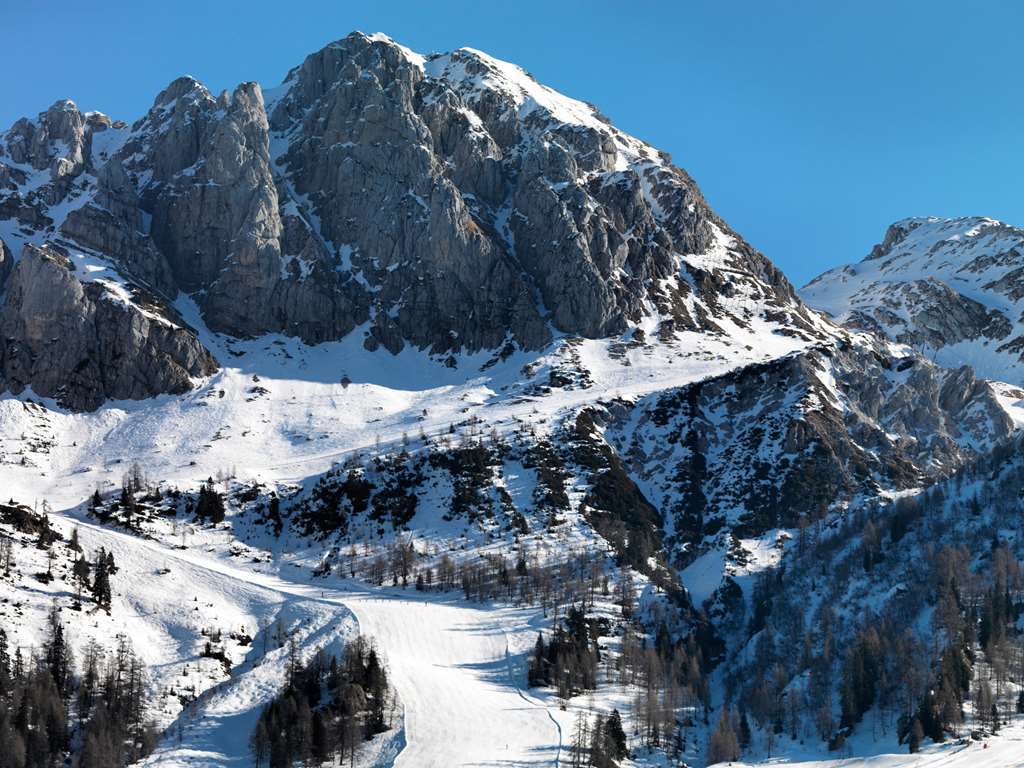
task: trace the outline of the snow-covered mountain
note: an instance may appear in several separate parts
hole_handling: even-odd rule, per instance
[[[848,327],[866,329],[914,347],[939,364],[952,368],[967,363],[982,377],[1023,385],[1022,351],[1024,347],[1024,230],[991,219],[978,217],[947,219],[931,217],[902,220],[890,226],[883,239],[862,262],[835,268],[816,278],[800,291],[805,301]]]
[[[170,307],[180,292],[194,297],[210,330],[246,337],[277,332],[315,343],[357,335],[365,348],[399,352],[406,344],[438,354],[541,348],[562,333],[605,338],[638,327],[669,337],[680,331],[723,333],[762,322],[808,338],[822,334],[783,276],[710,211],[695,185],[665,154],[615,129],[594,108],[544,88],[518,68],[469,49],[423,58],[385,38],[355,33],[313,54],[267,94],[249,82],[216,98],[192,78],[179,78],[158,95],[150,111],[130,127],[62,101],[34,119],[19,120],[0,140],[0,237],[14,256],[2,260],[12,282],[40,258],[35,250],[20,268],[24,245],[50,243],[49,264],[67,267],[46,278],[53,284],[71,270],[106,302],[137,296],[135,324],[158,323],[138,333],[132,350],[194,376],[210,372],[184,340],[168,351],[152,330],[183,326]],[[47,356],[45,371],[32,367],[56,332],[13,329],[5,335],[22,343],[3,357],[3,381],[15,392],[27,386],[79,409],[140,394],[97,376],[81,359],[104,345],[104,328],[65,334],[61,354]],[[76,318],[89,311],[71,297],[54,297],[49,315]],[[7,299],[4,316],[36,314],[14,295]],[[179,388],[156,376],[143,384],[148,395]],[[125,365],[117,346],[105,355],[103,370]],[[98,258],[121,276],[114,280],[90,260]]]
[[[779,701],[805,701],[808,713],[787,715],[792,755],[804,737],[824,749],[855,734],[841,685],[810,683],[810,660],[839,674],[865,609],[886,609],[852,587],[850,613],[831,635],[800,614],[808,638],[802,662],[771,638],[800,632],[773,612],[764,584],[778,585],[778,605],[790,605],[807,583],[782,577],[789,565],[841,568],[844,587],[866,509],[887,524],[896,499],[962,476],[1011,441],[1024,417],[1015,389],[961,363],[956,344],[977,347],[980,362],[1003,359],[1016,321],[995,296],[1010,296],[1017,231],[989,221],[900,223],[865,264],[826,274],[799,296],[781,273],[709,208],[693,180],[664,153],[618,130],[591,105],[555,93],[520,69],[470,48],[422,57],[382,35],[352,34],[310,55],[274,89],[247,82],[216,97],[193,78],[178,78],[130,125],[62,101],[0,136],[0,494],[0,524],[16,563],[0,576],[8,643],[45,646],[55,604],[76,650],[122,631],[151,670],[152,714],[163,735],[146,765],[244,765],[257,716],[284,685],[289,654],[336,651],[359,630],[373,634],[398,687],[395,722],[360,752],[365,765],[451,765],[460,760],[548,764],[568,753],[585,718],[619,709],[634,724],[629,765],[709,760],[714,719],[733,705],[751,713],[756,741],[744,754],[767,757],[780,734]],[[526,664],[538,632],[562,627],[571,603],[591,612],[581,645],[599,670],[583,695],[562,679],[527,689]],[[81,610],[79,560],[103,546],[119,564],[110,605]],[[900,620],[926,626],[931,609],[923,587]],[[728,671],[747,667],[777,688],[752,691]]]

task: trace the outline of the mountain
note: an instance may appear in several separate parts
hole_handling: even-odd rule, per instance
[[[800,291],[805,301],[848,327],[871,330],[897,342],[910,345],[944,366],[971,365],[980,376],[1021,386],[1024,382],[1021,353],[1024,348],[1024,328],[1021,324],[1024,295],[1024,230],[991,219],[978,217],[947,219],[933,217],[905,219],[890,226],[882,240],[862,262],[835,268],[814,279]]]
[[[96,410],[105,402],[181,393],[197,385],[188,401],[117,409],[119,426],[99,444],[87,434],[52,436],[52,442],[91,445],[108,462],[147,454],[134,434],[159,434],[185,456],[201,444],[223,467],[244,456],[252,469],[299,461],[312,474],[380,438],[394,442],[403,431],[442,431],[467,414],[489,427],[544,412],[551,431],[586,404],[622,401],[637,419],[609,429],[623,452],[632,450],[639,431],[678,422],[679,460],[692,466],[684,481],[667,494],[651,491],[664,509],[706,508],[697,520],[683,516],[665,530],[699,554],[704,534],[728,519],[752,536],[831,506],[943,476],[1013,431],[1012,411],[997,390],[963,369],[951,372],[863,334],[849,334],[803,304],[787,279],[708,208],[695,183],[662,152],[617,130],[593,107],[545,88],[520,69],[471,49],[421,57],[382,35],[353,34],[309,56],[267,95],[253,82],[214,98],[198,81],[179,77],[155,98],[154,107],[132,124],[81,111],[69,100],[2,134],[4,237],[12,253],[1,306],[3,384],[15,394],[27,389],[66,408]],[[391,372],[421,368],[420,395],[384,410],[370,428],[364,410],[381,386],[393,394],[406,388]],[[96,456],[77,449],[50,464],[50,472],[76,468]],[[665,472],[634,450],[632,468],[651,481]],[[295,440],[297,420],[320,434],[314,451]],[[168,480],[185,473],[159,455],[146,456]],[[278,446],[272,463],[237,444]],[[183,434],[182,410],[201,402],[209,416],[189,415]],[[64,431],[96,420],[64,420]]]
[[[342,652],[358,627],[375,635],[397,686],[387,730],[378,716],[363,762],[451,765],[469,753],[484,761],[504,735],[516,762],[557,761],[578,721],[619,708],[635,720],[633,764],[711,760],[713,734],[751,718],[757,742],[746,754],[767,757],[786,732],[791,753],[843,744],[869,710],[904,739],[915,716],[945,733],[920,682],[973,640],[936,631],[914,646],[941,598],[949,613],[971,617],[983,578],[950,597],[969,578],[921,542],[998,546],[1007,511],[969,491],[1018,439],[1021,397],[961,350],[975,349],[979,362],[1008,360],[1016,321],[1010,305],[1018,231],[987,220],[900,222],[863,264],[827,273],[798,294],[782,274],[711,209],[693,180],[664,153],[616,129],[595,107],[551,91],[519,68],[469,48],[422,57],[386,37],[354,33],[310,55],[272,90],[250,82],[216,96],[190,77],[175,79],[131,125],[62,101],[0,135],[0,476],[9,504],[0,506],[0,526],[15,563],[0,571],[0,612],[17,647],[51,647],[62,620],[77,652],[120,631],[135,640],[157,696],[152,715],[163,737],[130,733],[155,764],[219,765],[248,759],[248,733],[299,688],[341,696],[318,651]],[[113,594],[83,610],[81,573],[98,547],[117,555]],[[863,632],[888,620],[869,662],[890,667],[876,693],[858,655]],[[919,560],[927,564],[905,598],[899,574]],[[909,682],[894,667],[909,652],[922,662]],[[987,526],[967,535],[957,517],[966,508]],[[884,599],[864,593],[864,579],[886,591]],[[311,699],[306,713],[337,716]],[[554,644],[538,658],[537,631]],[[934,517],[907,507],[921,497]]]
[[[643,322],[663,334],[685,331],[724,333],[757,317],[814,336],[814,323],[782,275],[711,212],[693,181],[664,154],[614,128],[594,108],[544,88],[518,68],[469,49],[423,58],[383,37],[354,34],[310,56],[267,96],[255,82],[215,97],[197,81],[180,77],[159,94],[149,112],[130,126],[61,101],[33,120],[20,120],[0,139],[1,237],[12,252],[46,241],[75,251],[72,261],[100,256],[131,286],[169,304],[182,292],[195,298],[209,329],[245,338],[278,331],[314,344],[358,332],[366,348],[398,352],[407,344],[439,354],[487,349],[539,349],[561,333],[596,338],[621,334]],[[30,384],[46,397],[57,391],[35,377],[8,370],[3,378],[15,392]],[[69,383],[63,401],[75,408],[95,408],[99,401]],[[107,397],[133,396],[107,386]],[[68,359],[60,369],[72,372],[79,361]],[[155,381],[148,394],[169,390]],[[726,307],[723,294],[743,301]],[[82,389],[105,389],[92,379]]]

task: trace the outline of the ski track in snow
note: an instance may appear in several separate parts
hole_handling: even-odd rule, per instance
[[[525,658],[545,621],[539,609],[469,603],[451,594],[417,593],[413,589],[377,588],[338,578],[313,583],[241,567],[191,549],[181,550],[124,533],[81,519],[58,514],[54,518],[75,524],[85,546],[112,549],[124,574],[126,600],[137,590],[152,590],[151,584],[136,578],[137,572],[160,562],[185,578],[185,584],[215,584],[219,592],[243,595],[298,617],[304,659],[321,647],[335,650],[358,630],[375,641],[384,655],[403,710],[404,727],[399,723],[373,741],[392,740],[392,745],[371,756],[373,766],[415,767],[559,765],[562,733],[571,715],[558,710],[552,697],[548,702],[524,693]],[[141,766],[210,768],[251,765],[247,741],[260,710],[283,686],[283,649],[261,656],[259,634],[246,661],[236,666],[228,679],[206,690],[181,716],[181,737],[177,719],[167,727],[161,745]],[[152,658],[153,650],[138,642],[140,654]],[[192,599],[182,584],[178,600]],[[298,577],[308,578],[308,570],[295,568]],[[161,666],[176,668],[182,663],[173,661]]]
[[[520,696],[506,651],[509,647],[508,635],[529,641],[535,638],[534,611],[466,605],[460,601],[414,600],[391,594],[381,595],[368,593],[345,600],[367,635],[382,640],[391,674],[404,706],[406,747],[394,762],[395,768],[442,768],[446,766],[502,766],[557,765],[560,748],[560,729],[543,704]]]

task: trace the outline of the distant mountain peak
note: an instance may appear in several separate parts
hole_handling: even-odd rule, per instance
[[[851,327],[868,328],[901,343],[910,344],[948,367],[970,363],[983,376],[1019,385],[1024,384],[1024,251],[1024,230],[985,216],[951,218],[925,217],[902,219],[889,227],[882,242],[875,246],[862,262],[834,268],[811,281],[800,292],[805,301]]]

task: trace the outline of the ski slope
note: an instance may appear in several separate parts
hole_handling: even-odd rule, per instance
[[[149,768],[248,768],[253,765],[247,741],[261,708],[284,687],[285,650],[267,642],[278,622],[297,638],[304,659],[321,649],[335,651],[358,631],[372,638],[384,657],[400,701],[390,730],[363,747],[356,765],[378,768],[424,768],[466,766],[567,766],[575,716],[580,710],[609,712],[613,705],[627,714],[627,732],[631,731],[631,694],[606,677],[595,695],[575,697],[564,711],[551,691],[525,690],[525,659],[541,627],[549,631],[551,620],[539,608],[465,602],[459,593],[422,593],[410,588],[378,588],[339,577],[313,578],[314,548],[302,557],[278,557],[271,561],[230,552],[231,533],[221,529],[198,530],[185,550],[163,537],[143,539],[91,523],[74,512],[52,513],[54,524],[67,534],[74,525],[87,552],[102,547],[114,552],[119,569],[114,581],[115,597],[112,615],[98,612],[67,625],[76,648],[91,638],[109,643],[117,632],[126,633],[150,669],[154,706],[151,713],[165,732],[158,749],[140,764]],[[850,753],[829,755],[820,744],[782,744],[783,753],[741,765],[792,765],[801,768],[846,768],[860,764],[880,768],[991,768],[1024,764],[1024,724],[1014,723],[986,743],[927,744],[919,755],[908,755],[890,734],[876,742],[866,726],[848,742]],[[198,628],[209,624],[226,630],[237,624],[255,631],[251,646],[233,649],[231,675],[218,673],[214,660],[198,658]],[[48,599],[44,599],[16,625],[15,642],[26,646],[41,641]],[[188,682],[198,687],[198,698],[183,710],[175,710],[159,692]],[[637,750],[628,766],[663,766],[665,753]]]
[[[76,526],[86,552],[102,547],[114,553],[118,566],[112,616],[98,613],[94,622],[71,622],[72,641],[79,646],[89,639],[108,640],[119,631],[125,633],[150,668],[153,696],[182,683],[182,669],[206,664],[206,674],[189,678],[202,690],[196,700],[178,713],[162,704],[151,713],[165,731],[160,746],[141,766],[215,768],[252,765],[247,743],[260,711],[283,687],[286,649],[264,641],[278,622],[297,637],[303,659],[322,649],[335,653],[358,631],[370,637],[381,650],[401,702],[391,730],[363,747],[360,765],[426,768],[463,765],[556,765],[574,713],[562,711],[549,693],[525,692],[525,659],[540,629],[551,627],[539,609],[469,603],[451,593],[420,593],[411,588],[375,588],[342,578],[314,579],[310,569],[285,560],[270,564],[231,556],[222,545],[230,538],[221,532],[197,533],[186,550],[158,539],[143,539],[98,525],[74,513],[54,513],[51,519],[64,533]],[[197,658],[198,627],[207,624],[225,629],[240,625],[255,634],[251,646],[243,650],[229,676],[216,677],[216,661]],[[38,617],[20,625],[16,644],[39,644],[48,601],[41,601]]]
[[[537,610],[519,610],[435,599],[417,601],[401,595],[367,593],[344,600],[356,615],[363,632],[379,640],[385,650],[393,682],[400,693],[405,711],[405,748],[394,762],[395,768],[444,768],[448,766],[551,765],[559,763],[562,724],[556,719],[557,708],[520,691],[525,684],[524,655],[542,625]]]
[[[968,739],[949,741],[941,745],[927,744],[917,754],[906,754],[906,748],[892,743],[893,751],[874,754],[870,751],[855,750],[850,756],[831,759],[805,759],[791,755],[755,762],[740,761],[726,764],[736,768],[751,768],[768,765],[784,765],[790,768],[1014,768],[1024,765],[1024,726],[1016,724],[1005,728],[998,737],[976,742]]]

